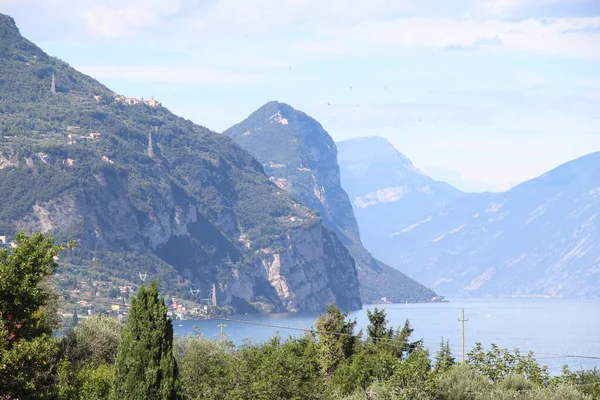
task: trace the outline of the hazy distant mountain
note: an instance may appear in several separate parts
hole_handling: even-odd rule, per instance
[[[337,143],[342,186],[350,197],[354,211],[361,233],[361,238],[366,247],[375,253],[384,240],[403,226],[425,214],[437,211],[465,194],[461,191],[444,182],[435,181],[415,168],[410,160],[402,154],[386,139],[374,136],[347,140]]]
[[[385,261],[427,284],[443,295],[541,295],[564,296],[600,296],[600,152],[596,152],[564,164],[535,179],[523,183],[504,193],[475,195],[459,199],[448,207],[403,227],[379,249],[378,255]]]
[[[393,301],[420,301],[429,300],[436,294],[398,271],[376,260],[363,246],[360,239],[358,226],[347,193],[341,188],[336,145],[329,135],[317,121],[285,104],[277,102],[270,102],[251,114],[247,119],[224,132],[252,154],[262,163],[267,174],[275,184],[291,193],[303,204],[319,212],[325,225],[334,231],[341,241],[350,251],[356,262],[363,300],[368,301],[376,300],[384,296]]]

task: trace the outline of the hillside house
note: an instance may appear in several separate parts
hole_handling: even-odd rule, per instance
[[[124,96],[118,95],[117,95],[115,99],[115,102],[130,105],[145,104],[151,107],[158,107],[162,106],[162,103],[156,100],[155,100],[153,96],[150,100],[139,99],[135,98],[129,98]]]

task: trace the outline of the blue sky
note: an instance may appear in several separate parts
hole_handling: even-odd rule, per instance
[[[336,141],[359,136],[379,135],[387,138],[422,171],[469,191],[506,189],[569,160],[600,149],[600,1],[596,0],[256,0],[127,0],[0,0],[0,11],[14,17],[23,34],[47,51],[106,84],[118,93],[134,97],[157,98],[172,111],[219,132],[240,121],[270,99],[286,102],[319,120]]]

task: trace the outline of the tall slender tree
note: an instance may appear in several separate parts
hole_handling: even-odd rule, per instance
[[[139,399],[158,400],[169,400],[178,398],[178,370],[175,358],[173,354],[173,328],[171,319],[167,315],[167,308],[163,298],[158,296],[158,285],[155,279],[147,289],[143,284],[132,301],[129,316],[122,335],[115,364],[115,384],[112,398],[122,400],[135,400]]]
[[[339,364],[353,354],[355,344],[357,339],[354,335],[355,320],[351,321],[346,320],[349,312],[342,312],[335,304],[331,304],[326,307],[326,314],[320,315],[316,322],[317,334],[319,341],[318,353],[321,369],[325,377],[329,379]]]

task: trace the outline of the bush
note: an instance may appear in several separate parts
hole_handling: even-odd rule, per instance
[[[442,375],[437,382],[436,392],[439,398],[445,400],[477,400],[489,393],[491,384],[488,379],[481,375],[472,367],[466,364],[458,364],[450,369],[447,373]]]
[[[115,318],[96,315],[84,320],[76,327],[69,331],[63,341],[63,346],[66,358],[76,367],[80,367],[86,364],[91,363],[97,365],[104,363],[113,364],[115,359],[120,341],[121,333],[123,329],[122,323]]]
[[[78,369],[73,368],[69,362],[65,360],[59,366],[58,377],[59,375],[59,383],[58,392],[60,400],[106,400],[110,393],[114,380],[114,369],[112,365],[104,364],[96,365],[90,364]]]

